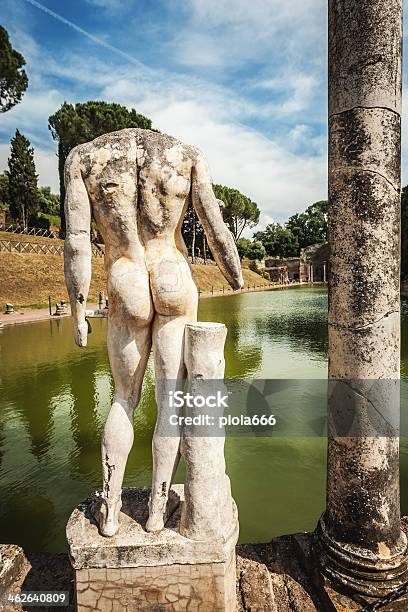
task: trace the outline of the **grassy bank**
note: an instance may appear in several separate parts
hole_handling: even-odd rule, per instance
[[[0,309],[7,302],[20,306],[36,307],[47,304],[49,295],[56,301],[67,298],[63,268],[63,257],[56,255],[47,255],[11,253],[0,252]],[[227,283],[219,270],[216,266],[192,265],[195,282],[200,291],[222,291],[223,284],[226,288]],[[102,258],[92,258],[92,278],[89,299],[97,302],[99,290],[106,290],[106,274]],[[245,285],[268,285],[267,281],[257,274],[249,270],[243,270]]]
[[[22,234],[11,233],[11,232],[0,231],[0,240],[4,241],[21,242],[28,242],[44,244],[51,245],[59,245],[59,246],[64,244],[63,240],[53,238],[53,239],[45,237]]]

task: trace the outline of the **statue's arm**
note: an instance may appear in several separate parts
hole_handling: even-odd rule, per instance
[[[192,203],[199,219],[203,227],[212,253],[220,269],[230,285],[235,289],[237,289],[243,286],[243,279],[240,261],[238,253],[233,236],[223,220],[219,205],[212,188],[212,183],[206,162],[201,152],[197,158],[192,171]]]
[[[66,195],[65,202],[66,234],[64,250],[64,268],[66,283],[69,295],[74,326],[75,343],[82,348],[87,345],[87,337],[88,325],[85,318],[86,304],[91,278],[91,259],[92,255],[90,234],[91,218],[91,209],[88,196],[81,172],[79,153],[74,149],[67,158],[65,166],[65,177]]]

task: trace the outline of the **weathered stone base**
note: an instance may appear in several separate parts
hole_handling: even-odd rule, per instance
[[[270,543],[237,546],[238,600],[238,612],[250,610],[268,610],[268,612],[356,612],[366,606],[380,601],[376,598],[371,598],[342,590],[323,575],[315,551],[315,534],[302,533],[274,538]],[[408,588],[406,593],[396,593],[395,600],[381,605],[381,612],[406,612],[408,608]],[[404,531],[408,532],[408,519],[403,522]]]
[[[387,558],[382,557],[364,549],[356,546],[346,548],[332,540],[325,528],[323,519],[321,517],[316,534],[316,545],[314,549],[314,557],[319,558],[321,570],[327,580],[345,590],[362,595],[363,597],[380,598],[387,596],[390,592],[397,591],[404,588],[408,581],[408,574],[406,550],[406,538],[405,533],[401,531],[400,541],[395,545],[393,555],[389,554]]]
[[[124,489],[122,496],[123,503],[118,534],[112,538],[104,538],[99,534],[95,518],[101,500],[95,495],[90,497],[73,512],[67,526],[67,536],[70,549],[71,562],[75,571],[76,603],[78,612],[136,612],[140,610],[199,611],[217,611],[236,612],[236,570],[235,547],[238,535],[238,527],[236,510],[234,505],[234,520],[229,537],[222,541],[206,542],[189,540],[180,535],[178,528],[183,500],[183,486],[174,486],[171,492],[172,504],[176,507],[162,532],[155,534],[147,533],[144,528],[148,515],[147,506],[149,489]]]
[[[76,595],[78,612],[136,612],[140,610],[197,611],[236,611],[235,583],[235,554],[231,553],[230,560],[224,563],[213,563],[189,565],[176,564],[153,567],[123,568],[89,569],[76,570]]]
[[[275,538],[268,544],[241,545],[236,548],[237,568],[237,611],[242,612],[327,612],[354,612],[363,608],[364,602],[362,598],[339,592],[320,574],[318,565],[312,557],[311,534],[296,534]],[[12,573],[18,575],[11,585],[7,582],[7,590],[11,592],[48,590],[69,592],[70,605],[63,612],[75,612],[74,599],[74,571],[65,554],[41,553],[25,554],[23,569],[19,572],[20,561],[18,556],[14,557]],[[408,596],[401,596],[395,601],[381,607],[381,612],[406,612],[408,608]],[[19,603],[12,607],[0,605],[0,612],[21,612],[27,608]],[[59,612],[61,608],[34,609],[39,612]],[[404,531],[408,534],[408,516],[402,522]],[[0,544],[0,552],[10,547]],[[161,610],[163,606],[157,605],[151,609]]]
[[[0,545],[0,591],[7,591],[14,582],[22,570],[25,560],[24,550],[19,546],[15,545]]]
[[[73,604],[74,598],[74,591],[73,586],[74,580],[73,571],[67,555],[63,553],[31,553],[24,551],[18,546],[0,544],[0,566],[1,570],[0,585],[0,612],[25,612],[31,609],[40,612],[76,612]],[[63,608],[57,607],[28,607],[22,603],[10,603],[10,598],[4,599],[4,594],[18,595],[21,591],[30,592],[47,591],[68,592],[69,605]]]

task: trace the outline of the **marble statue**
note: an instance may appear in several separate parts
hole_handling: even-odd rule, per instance
[[[167,381],[166,391],[182,389],[185,380],[184,347],[185,325],[197,321],[198,292],[193,279],[181,233],[182,222],[190,200],[205,231],[212,254],[225,277],[234,289],[242,287],[243,283],[239,257],[232,235],[223,221],[219,205],[213,193],[211,180],[205,159],[199,149],[184,144],[170,136],[147,130],[133,128],[107,134],[73,149],[67,159],[65,168],[66,202],[65,275],[70,299],[76,344],[84,348],[87,343],[86,303],[91,279],[91,218],[95,220],[105,244],[105,263],[108,274],[109,315],[108,320],[108,353],[115,386],[113,402],[104,430],[102,442],[103,489],[99,525],[102,535],[114,536],[119,528],[119,512],[121,508],[121,490],[127,458],[133,443],[133,412],[139,401],[145,368],[152,346],[156,381]],[[170,485],[180,458],[180,439],[176,436],[158,436],[156,430],[153,439],[153,473],[147,530],[153,532],[160,531],[165,523]],[[162,419],[164,396],[156,387],[158,422]]]

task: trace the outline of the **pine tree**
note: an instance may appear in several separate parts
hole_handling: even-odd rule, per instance
[[[10,211],[13,218],[18,219],[22,224],[25,230],[27,230],[30,218],[34,217],[38,209],[39,203],[37,184],[38,177],[36,171],[34,160],[34,151],[30,144],[29,140],[16,129],[15,137],[11,139],[11,153],[8,162],[9,169],[7,173],[9,181],[9,193]]]
[[[21,101],[22,97],[28,86],[28,79],[25,71],[23,67],[26,63],[24,57],[11,46],[8,33],[4,27],[0,26],[0,113],[8,111]]]
[[[65,198],[64,167],[66,159],[71,149],[79,144],[88,142],[103,134],[127,128],[136,128],[151,129],[151,120],[140,114],[134,109],[129,110],[125,107],[115,103],[109,103],[102,101],[91,101],[83,103],[71,104],[64,103],[58,111],[49,118],[49,127],[53,137],[58,143],[59,172],[60,180],[60,209],[61,223],[60,236],[65,238],[65,225],[64,202]]]

